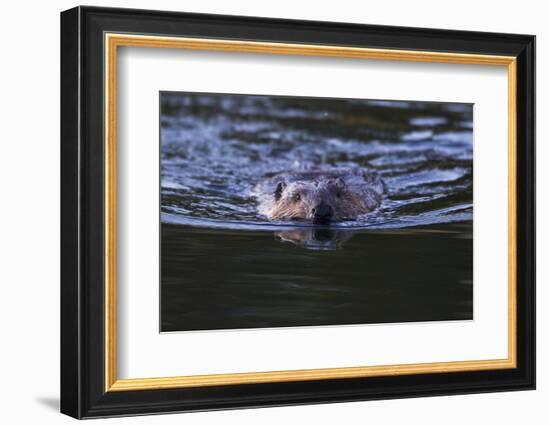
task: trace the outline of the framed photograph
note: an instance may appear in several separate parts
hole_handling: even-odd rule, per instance
[[[534,36],[88,7],[78,7],[61,13],[61,192],[62,196],[61,359],[61,412],[78,418],[535,389],[535,327]]]

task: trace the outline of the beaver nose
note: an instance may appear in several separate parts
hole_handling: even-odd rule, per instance
[[[315,222],[320,223],[324,223],[329,222],[333,214],[333,211],[331,206],[325,203],[320,203],[311,210]]]

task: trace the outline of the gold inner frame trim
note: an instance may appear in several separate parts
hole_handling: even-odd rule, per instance
[[[105,329],[105,366],[104,373],[105,391],[125,391],[227,385],[331,379],[404,375],[423,373],[441,373],[506,369],[515,368],[517,364],[516,341],[517,322],[516,277],[517,246],[516,177],[516,92],[517,78],[515,57],[473,54],[366,48],[319,45],[172,37],[107,33],[104,40],[105,52],[105,188]],[[508,77],[508,357],[503,359],[351,367],[220,374],[122,379],[117,378],[116,269],[117,260],[116,249],[117,183],[116,179],[117,93],[117,50],[119,46],[180,49],[290,55],[333,57],[361,59],[501,66],[507,67]]]

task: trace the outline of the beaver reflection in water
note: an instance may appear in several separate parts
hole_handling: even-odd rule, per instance
[[[381,204],[386,189],[384,183],[379,174],[369,169],[355,167],[350,169],[329,169],[282,173],[263,180],[257,184],[253,191],[253,195],[257,198],[259,212],[270,220],[300,220],[317,224],[329,224],[336,221],[351,220],[374,210]]]
[[[275,232],[275,239],[281,242],[287,242],[311,250],[336,250],[343,246],[343,244],[352,238],[355,233],[353,230],[345,229],[340,229],[336,227],[322,226],[310,226],[308,227],[297,227]]]

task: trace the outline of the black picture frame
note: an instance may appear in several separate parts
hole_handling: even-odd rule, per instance
[[[275,19],[88,7],[77,7],[61,13],[61,412],[76,418],[84,418],[268,406],[305,404],[534,389],[535,385],[535,37],[530,35],[504,34]],[[261,41],[279,43],[304,43],[322,45],[514,56],[517,61],[517,367],[512,369],[320,380],[111,392],[105,391],[104,288],[105,169],[104,158],[104,36],[106,32]]]

